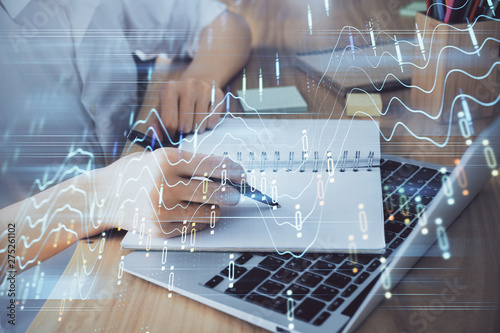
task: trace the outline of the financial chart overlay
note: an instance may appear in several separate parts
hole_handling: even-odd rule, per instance
[[[179,283],[178,268],[169,262],[170,253],[182,252],[194,264],[190,268],[204,288],[243,300],[286,317],[286,328],[294,330],[300,322],[319,327],[339,310],[348,311],[347,302],[376,277],[381,279],[387,302],[393,299],[391,274],[383,273],[392,256],[411,234],[438,241],[433,254],[441,262],[453,260],[455,252],[441,217],[425,213],[439,193],[446,195],[442,205],[454,206],[470,193],[470,183],[459,159],[467,148],[477,146],[482,167],[486,167],[491,177],[498,177],[497,147],[487,138],[475,140],[498,115],[500,98],[500,25],[498,1],[465,1],[452,3],[436,1],[411,17],[413,29],[391,29],[376,15],[365,17],[365,25],[345,25],[326,30],[321,23],[336,15],[334,1],[294,2],[294,21],[301,22],[294,31],[294,49],[274,47],[262,57],[256,51],[248,63],[229,84],[222,98],[216,98],[214,81],[212,88],[209,113],[187,133],[170,131],[157,105],[149,105],[148,93],[157,88],[153,65],[147,74],[148,90],[142,106],[127,111],[127,128],[120,139],[106,144],[112,156],[102,156],[87,144],[88,131],[60,143],[66,153],[51,164],[38,163],[32,145],[26,152],[21,145],[0,159],[0,176],[5,179],[24,172],[23,185],[29,189],[1,233],[0,266],[4,275],[0,291],[3,308],[1,326],[5,331],[14,330],[26,313],[41,308],[46,300],[51,304],[55,331],[70,312],[84,311],[73,302],[94,299],[99,308],[91,317],[107,314],[110,299],[122,301],[121,308],[134,307],[130,288],[124,281],[128,273],[126,256],[130,251],[165,278],[162,290],[173,304],[181,299],[172,295]],[[307,103],[307,110],[261,110],[259,106],[277,97],[267,88],[295,85]],[[61,283],[55,284],[45,253],[56,253],[78,242],[77,249]],[[40,135],[44,126],[43,115],[34,115],[33,125],[26,129],[26,137]],[[223,265],[203,266],[204,253],[224,253]],[[22,135],[6,128],[0,139],[7,143]],[[112,291],[96,297],[103,275]],[[416,315],[408,325],[415,329],[418,318],[430,325],[434,320]],[[432,156],[432,163],[418,163],[405,157],[423,157]],[[50,106],[50,97],[38,96],[31,102]],[[88,330],[119,328],[95,326],[81,314]],[[214,115],[218,120],[212,129],[200,132]],[[244,1],[232,1],[229,8],[247,8]],[[51,32],[33,37],[50,41]],[[119,235],[121,244],[111,247],[110,242]],[[115,258],[111,265],[104,260],[112,254]],[[103,160],[115,161],[104,169]],[[46,323],[39,315],[34,323]],[[447,8],[463,11],[460,16]],[[498,312],[498,298],[493,311]]]

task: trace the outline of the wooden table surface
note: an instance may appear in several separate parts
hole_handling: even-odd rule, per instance
[[[500,204],[500,180],[497,176],[490,181],[447,231],[450,244],[451,258],[444,260],[436,243],[394,289],[392,298],[384,300],[358,328],[357,332],[468,332],[473,331],[500,332],[500,258],[500,220],[497,215]],[[89,250],[101,245],[94,239],[80,241],[71,261],[55,291],[68,287],[68,281],[72,281],[65,298],[48,299],[31,326],[30,331],[60,331],[64,332],[87,331],[146,332],[264,332],[264,330],[177,294],[169,298],[165,289],[125,273],[120,278],[119,267],[121,258],[131,252],[119,249],[125,231],[108,231],[102,252]],[[297,51],[327,48],[339,37],[338,31],[347,24],[365,30],[368,19],[378,17],[379,28],[397,34],[412,33],[414,19],[398,17],[397,10],[410,1],[330,1],[330,16],[326,16],[323,0],[309,1],[314,21],[315,34],[310,38],[307,23],[307,4],[303,1],[248,0],[244,1],[228,1],[229,8],[244,15],[251,27],[253,35],[253,54],[246,68],[247,88],[257,88],[259,67],[263,69],[265,86],[275,86],[274,65],[275,53],[279,52],[282,60],[280,85],[297,85],[308,103],[310,116],[338,118],[345,105],[336,101],[335,92],[321,86],[316,90],[317,82],[310,82],[309,93],[305,87],[307,76],[296,69],[292,56]],[[451,166],[464,150],[466,145],[455,125],[450,143],[445,149],[439,149],[428,143],[417,140],[399,128],[391,142],[382,141],[382,152]],[[388,134],[396,122],[401,121],[440,140],[447,126],[393,108],[380,122],[381,129]],[[172,68],[159,63],[147,93],[142,114],[157,103],[158,82],[173,74],[165,74]],[[409,99],[409,89],[383,94],[384,107],[392,96]],[[234,93],[241,88],[242,72],[229,83],[229,90]],[[232,103],[231,112],[242,112],[237,103]],[[75,288],[77,281],[81,287],[80,292]]]

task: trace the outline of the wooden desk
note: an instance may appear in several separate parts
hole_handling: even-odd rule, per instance
[[[496,177],[489,182],[480,194],[447,231],[451,252],[451,259],[443,260],[436,244],[414,267],[399,285],[394,288],[392,298],[383,301],[359,328],[358,332],[417,332],[500,331],[500,285],[498,281],[500,266],[498,243],[500,232],[500,220],[496,214],[500,205],[500,179]],[[259,328],[189,299],[175,294],[169,299],[167,290],[125,273],[118,279],[120,258],[130,252],[120,250],[120,242],[125,232],[109,231],[100,259],[98,251],[89,251],[89,246],[97,246],[95,240],[81,241],[63,277],[79,277],[83,295],[68,294],[67,298],[48,300],[31,326],[29,331],[52,331],[73,332],[77,331],[190,332],[265,332]],[[307,4],[302,1],[255,1],[242,1],[241,6],[232,8],[244,15],[252,26],[254,51],[247,68],[248,88],[256,88],[259,68],[269,68],[263,73],[273,73],[275,52],[279,51],[283,60],[298,50],[329,45],[324,45],[327,32],[315,34],[313,38],[303,38],[307,31]],[[331,3],[329,18],[324,11],[324,0],[310,1],[316,29],[338,29],[347,24],[362,28],[367,18],[377,16],[386,23],[382,28],[399,34],[413,28],[412,19],[401,19],[394,12],[409,1],[337,1]],[[400,129],[392,142],[382,142],[382,152],[449,165],[464,151],[465,146],[458,130],[453,128],[453,137],[447,149],[438,149],[427,143],[420,142]],[[333,111],[333,117],[338,116],[343,106],[335,102],[334,94],[321,86],[316,93],[316,82],[311,82],[311,90],[303,94],[310,107],[310,112],[325,117]],[[381,121],[381,127],[386,134],[398,120],[439,138],[447,127],[417,116],[412,117],[397,110],[392,110]],[[282,61],[281,84],[297,85],[302,92],[306,81],[305,74],[297,71],[291,61]],[[383,95],[384,106],[391,96],[397,95],[404,100],[409,97],[409,91],[399,91]],[[234,92],[241,87],[241,73],[230,82],[230,91]],[[155,105],[154,82],[145,101],[145,105]],[[265,86],[273,86],[275,78],[270,74],[264,76]],[[92,272],[88,276],[82,273],[82,257],[86,259],[85,267]],[[161,79],[165,77],[158,68],[155,78]],[[231,112],[239,111],[237,103],[232,103]],[[56,289],[67,288],[62,279]]]

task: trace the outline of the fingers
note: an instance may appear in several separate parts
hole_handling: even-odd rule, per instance
[[[170,238],[180,236],[186,237],[188,244],[191,243],[191,238],[195,239],[194,230],[201,231],[206,228],[209,224],[201,223],[195,223],[194,227],[192,223],[188,223],[170,222],[168,223],[159,223],[157,228],[155,228],[154,236],[159,237],[166,238]]]
[[[204,132],[207,126],[208,119],[207,118],[207,114],[212,111],[210,106],[211,94],[211,87],[209,88],[207,84],[202,91],[200,91],[197,97],[194,119],[194,123],[193,128],[197,128],[199,133]]]
[[[176,165],[176,172],[181,176],[190,178],[193,177],[208,177],[216,179],[227,179],[238,185],[244,177],[245,179],[245,171],[240,165],[229,158],[218,156],[211,156],[200,154],[193,155],[192,153],[181,151],[181,159],[183,159],[187,162],[182,162]]]
[[[175,83],[169,82],[162,86],[160,93],[160,115],[165,127],[171,138],[174,136],[178,127],[179,98],[179,94],[177,90],[178,89]]]
[[[238,204],[240,197],[240,192],[235,188],[229,184],[223,185],[219,182],[212,182],[207,179],[202,181],[192,179],[185,187],[182,191],[181,199],[188,202],[192,202],[216,205],[228,205],[232,206]]]
[[[181,94],[180,98],[179,119],[178,126],[177,130],[184,133],[191,133],[195,129],[194,124],[194,118],[195,102],[197,98],[196,94],[197,94],[193,87],[188,86],[187,90]]]
[[[160,214],[158,218],[159,222],[168,222],[170,223],[175,222],[200,223],[213,223],[217,222],[220,216],[220,209],[218,205],[203,204],[191,202],[182,202],[181,204],[176,206],[175,208],[169,209],[163,207],[160,211]]]
[[[221,104],[209,118],[207,124],[207,128],[209,129],[213,129],[217,124],[222,114],[222,111],[223,107]],[[214,107],[218,105],[224,98],[224,94],[221,89],[216,89],[216,94],[215,98]],[[211,109],[210,112],[212,111]]]
[[[197,79],[187,79],[180,82],[167,82],[162,88],[160,95],[160,105],[161,117],[169,134],[173,136],[176,131],[181,131],[186,134],[190,133],[197,129],[199,134],[203,132],[208,128],[211,129],[215,127],[220,117],[222,106],[218,107],[212,114],[212,108],[218,105],[224,99],[224,94],[219,87],[215,87],[213,106],[212,103],[212,92],[213,86],[205,81]]]

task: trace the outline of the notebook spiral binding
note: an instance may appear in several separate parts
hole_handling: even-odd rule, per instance
[[[345,172],[347,168],[348,158],[348,150],[344,150],[339,165],[339,172]],[[281,154],[280,151],[275,151],[274,154],[272,172],[278,172],[281,158]],[[326,170],[328,173],[332,173],[334,166],[332,151],[327,152],[326,162],[327,166]],[[313,161],[312,172],[319,172],[320,155],[318,151],[314,151],[313,156]],[[361,151],[356,151],[355,154],[352,170],[357,173],[360,169]],[[302,151],[299,172],[306,172],[306,163],[308,156],[307,151]],[[368,155],[366,170],[368,171],[372,171],[374,163],[374,159],[375,155],[374,151],[370,151]],[[254,168],[255,158],[255,153],[251,151],[249,153],[247,172],[251,172]],[[260,161],[260,172],[266,172],[267,153],[262,151]],[[286,166],[286,171],[292,171],[294,163],[294,152],[290,152]],[[237,152],[237,162],[241,164],[243,160],[242,156],[243,156],[242,152]],[[228,152],[224,152],[222,156],[227,156]]]

